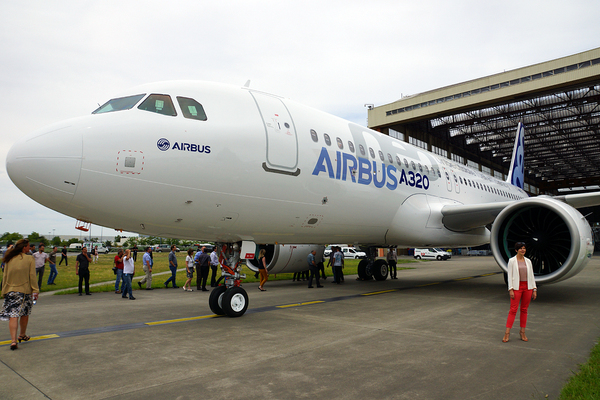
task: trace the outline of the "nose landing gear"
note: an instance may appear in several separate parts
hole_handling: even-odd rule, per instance
[[[220,254],[219,259],[222,275],[225,279],[224,284],[218,286],[211,291],[209,299],[209,306],[212,312],[218,315],[226,315],[230,317],[240,317],[245,313],[249,304],[247,292],[241,286],[241,279],[246,278],[246,275],[240,273],[242,266],[240,263],[240,256],[239,247],[235,244],[233,255],[228,262],[225,258],[225,253],[227,246],[223,244]],[[228,266],[233,264],[233,268]]]

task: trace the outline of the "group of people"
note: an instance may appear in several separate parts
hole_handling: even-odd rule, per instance
[[[4,301],[0,313],[0,320],[8,320],[11,339],[10,350],[17,350],[19,343],[30,339],[26,332],[29,318],[33,306],[38,297],[46,261],[50,263],[52,282],[56,275],[56,246],[49,255],[44,252],[44,245],[40,244],[37,253],[27,239],[22,239],[7,249],[2,262],[3,267],[2,294]],[[538,297],[532,263],[525,255],[526,247],[525,242],[517,242],[514,247],[517,254],[508,261],[507,276],[510,305],[503,342],[510,341],[510,331],[513,325],[518,311],[520,310],[520,340],[527,342],[528,338],[525,334],[529,304]],[[197,272],[197,290],[208,291],[206,287],[209,270],[213,269],[211,286],[217,286],[216,274],[219,258],[215,249],[209,254],[204,246],[194,256],[193,249],[188,250],[186,261],[186,281],[182,290],[191,291],[191,283],[195,268]],[[132,294],[132,279],[135,273],[135,259],[131,249],[120,250],[115,257],[116,274],[115,293],[121,293],[123,298],[135,299]],[[85,293],[89,296],[89,264],[92,260],[87,253],[87,248],[83,247],[76,259],[76,273],[79,277],[79,295],[82,296],[82,283],[85,282]],[[344,259],[341,248],[336,246],[331,253],[328,266],[333,265],[334,283],[340,283],[344,281],[343,271]],[[152,248],[147,246],[143,259],[143,268],[145,275],[138,285],[146,284],[146,290],[151,290],[153,260],[151,256]],[[320,283],[316,251],[311,251],[307,258],[310,273],[308,287],[312,288],[312,282],[315,277],[317,287],[323,287]],[[268,279],[266,252],[263,248],[259,253],[260,290],[265,292],[264,285]],[[177,266],[176,247],[172,245],[169,257],[169,265],[172,274],[165,283],[166,288],[170,282],[175,289]],[[395,255],[388,252],[387,261],[396,261]],[[66,251],[63,255],[66,262]]]
[[[207,284],[209,273],[212,269],[212,274],[210,284],[211,287],[216,287],[218,284],[216,277],[219,264],[219,258],[217,252],[216,247],[209,253],[205,247],[203,247],[194,254],[193,249],[188,249],[185,263],[186,269],[186,281],[183,286],[184,291],[193,291],[191,284],[195,271],[197,275],[196,286],[198,291],[208,291]],[[115,293],[122,294],[122,297],[126,298],[127,293],[124,287],[130,290],[131,282],[126,283],[125,274],[130,280],[135,273],[135,254],[132,250],[128,249],[124,251],[120,249],[114,260],[114,270],[116,275],[115,286]],[[152,285],[152,271],[154,261],[152,255],[152,248],[148,246],[145,250],[142,260],[142,268],[144,272],[144,277],[137,282],[140,289],[144,286],[146,290],[153,290]],[[176,253],[177,247],[172,244],[168,258],[169,266],[171,273],[169,277],[164,283],[165,288],[179,288],[176,283],[176,276],[178,268],[178,262]],[[130,268],[127,268],[126,262],[130,262]],[[129,298],[133,300],[134,298],[129,292]]]

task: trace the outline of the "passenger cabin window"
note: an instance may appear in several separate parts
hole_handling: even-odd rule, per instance
[[[202,105],[195,100],[191,98],[182,97],[178,96],[177,100],[185,118],[206,121],[207,117]]]
[[[365,149],[363,145],[361,144],[360,143],[359,148],[361,155],[365,156]]]
[[[348,146],[351,152],[353,153],[355,152],[355,148],[353,143],[352,141],[348,141]]]
[[[329,135],[325,133],[324,135],[324,139],[327,145],[330,146],[331,146],[331,140]]]
[[[342,140],[338,137],[336,138],[336,142],[337,144],[339,149],[343,150],[343,144]]]
[[[383,162],[385,161],[384,154],[380,149],[378,152],[378,153],[381,161]]]
[[[373,148],[370,147],[369,150],[369,152],[371,156],[371,158],[375,159],[375,153],[373,149]]]
[[[125,97],[112,99],[107,102],[96,110],[91,113],[93,114],[98,114],[116,111],[128,110],[134,107],[146,94],[140,94],[132,96]]]
[[[138,106],[138,109],[161,114],[169,116],[175,116],[178,114],[176,112],[170,96],[166,95],[158,94],[152,94]]]
[[[315,130],[311,129],[310,132],[312,140],[316,143],[318,142],[318,136]]]

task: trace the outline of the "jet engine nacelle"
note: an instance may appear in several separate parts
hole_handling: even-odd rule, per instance
[[[312,250],[316,251],[315,259],[317,263],[322,260],[325,247],[321,245],[289,244],[278,244],[274,245],[258,245],[259,249],[266,249],[266,259],[268,272],[273,274],[280,273],[292,273],[308,270],[308,265],[307,261],[308,255]],[[258,271],[258,250],[256,254],[257,259],[246,260],[247,267],[255,272]]]
[[[565,203],[546,196],[541,196],[515,202],[500,212],[494,221],[491,232],[491,247],[495,258],[500,267],[506,272],[509,258],[515,255],[514,247],[515,243],[521,241],[526,243],[526,257],[532,260],[536,283],[553,283],[572,277],[583,269],[591,257],[594,248],[593,235],[589,224],[585,218],[574,208]]]

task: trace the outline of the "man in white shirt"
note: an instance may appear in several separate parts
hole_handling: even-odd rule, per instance
[[[217,285],[216,276],[217,270],[219,266],[219,258],[217,252],[216,247],[216,245],[210,255],[211,261],[211,268],[212,272],[211,281],[211,287],[216,287]]]
[[[135,299],[132,294],[132,279],[134,275],[135,271],[134,260],[131,253],[131,249],[127,249],[123,258],[123,266],[124,264],[122,279],[123,279],[122,290],[122,298],[127,298],[128,293],[130,301]]]
[[[45,263],[47,262],[49,255],[44,252],[44,244],[40,242],[39,246],[39,250],[33,254],[35,261],[36,271],[36,275],[38,275],[38,287],[41,291],[42,280],[45,268]]]
[[[397,258],[396,249],[394,248],[389,248],[388,251],[387,256],[386,258],[389,266],[390,274],[390,278],[393,279],[397,279]]]

